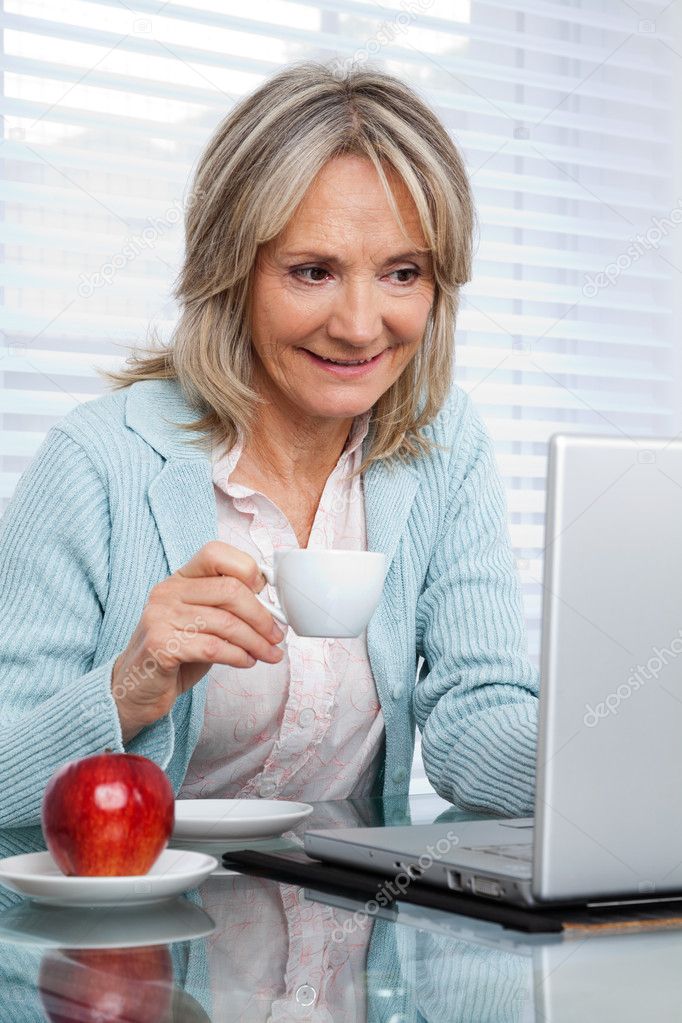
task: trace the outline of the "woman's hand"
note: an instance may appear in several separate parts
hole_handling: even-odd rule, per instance
[[[152,588],[141,617],[127,647],[116,660],[112,674],[112,692],[117,705],[124,741],[128,741],[144,727],[168,713],[178,696],[196,684],[216,662],[243,668],[253,666],[257,660],[278,664],[284,653],[276,644],[285,636],[275,620],[254,595],[267,583],[251,555],[221,541],[211,541],[201,548],[187,564]]]

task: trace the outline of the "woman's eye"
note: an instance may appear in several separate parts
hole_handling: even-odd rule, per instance
[[[293,274],[308,283],[314,284],[322,282],[328,275],[328,271],[321,267],[315,266],[309,267],[299,267],[292,270]],[[395,283],[402,285],[412,283],[421,274],[418,269],[410,267],[404,267],[391,272],[390,277],[394,277]],[[397,279],[394,275],[400,275]]]
[[[320,283],[328,273],[324,268],[313,266],[311,267],[294,268],[292,272],[297,276],[301,277],[305,281],[309,283]],[[310,277],[304,276],[308,274],[314,275]]]
[[[396,274],[401,275],[411,275],[397,280],[396,283],[403,284],[412,283],[419,275],[419,269],[408,267],[404,267],[396,270],[392,272],[391,276]]]

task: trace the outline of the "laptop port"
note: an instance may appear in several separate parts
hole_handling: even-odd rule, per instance
[[[463,889],[462,877],[460,872],[452,870],[448,870],[446,871],[448,887],[456,891],[462,891]]]
[[[474,894],[495,898],[501,898],[503,893],[501,885],[495,880],[490,878],[474,875],[472,882],[472,890]]]

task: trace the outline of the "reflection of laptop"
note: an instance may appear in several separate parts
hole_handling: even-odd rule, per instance
[[[577,1020],[616,1020],[620,1023],[639,1023],[648,1017],[659,1023],[679,1023],[682,994],[682,930],[665,926],[658,930],[651,907],[628,910],[644,929],[634,929],[626,924],[611,932],[598,925],[591,930],[565,930],[560,934],[521,934],[498,924],[402,902],[377,909],[376,917],[384,920],[380,946],[399,960],[393,964],[392,977],[381,974],[381,999],[395,1011],[401,995],[419,1010],[418,1019],[435,1018],[424,1010],[437,1003],[438,1019],[461,1022],[482,1019],[481,1006],[493,1006],[498,1011],[484,1017],[510,1023],[573,1023]],[[307,900],[334,906],[348,914],[366,913],[366,903],[360,900],[305,889]],[[370,986],[372,960],[368,959],[368,991]],[[344,929],[344,916],[337,914],[338,926]],[[592,920],[603,919],[603,912],[597,909]],[[419,1004],[426,997],[428,1005]]]
[[[387,828],[349,828],[305,833],[305,849],[312,856],[386,873],[408,869],[428,882],[495,899],[529,905],[550,902],[590,902],[662,897],[666,893],[682,893],[682,815],[678,812],[682,795],[682,440],[554,434],[549,446],[538,756],[535,819],[486,821]],[[423,854],[442,840],[430,864]]]

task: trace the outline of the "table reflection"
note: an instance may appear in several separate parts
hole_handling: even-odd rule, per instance
[[[632,1021],[650,1016],[658,1021],[678,1020],[682,993],[682,931],[678,927],[652,933],[579,933],[530,937],[495,925],[403,902],[369,915],[362,901],[244,875],[223,873],[212,877],[187,896],[154,906],[67,910],[33,903],[0,888],[0,983],[3,1021],[26,1023],[41,1021],[148,1023],[232,1023],[292,1023],[297,1020],[318,1023],[496,1023],[575,1023],[589,1019]],[[318,804],[306,827],[329,827],[458,819],[458,812],[438,800],[391,800],[380,806],[373,800]],[[0,833],[0,856],[44,849],[39,828]],[[299,849],[303,833],[298,827],[277,842]]]
[[[213,988],[213,1018],[230,1023],[242,1019],[257,1022],[303,1019],[313,1021],[353,1021],[366,1019],[365,978],[367,955],[373,924],[370,918],[347,937],[340,927],[348,914],[329,905],[309,901],[299,886],[236,875],[214,879],[202,887],[203,906],[216,921],[216,930],[207,943],[210,975],[221,980]]]

